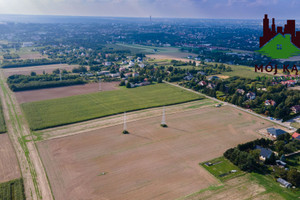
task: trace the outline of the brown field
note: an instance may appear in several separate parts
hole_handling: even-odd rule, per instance
[[[185,62],[194,61],[194,60],[189,59],[185,58],[190,55],[194,56],[197,54],[187,53],[180,53],[181,56],[179,56],[175,54],[153,54],[145,55],[149,58],[160,60],[166,59],[169,60],[176,60]],[[201,61],[196,61],[196,63],[198,63]]]
[[[226,149],[251,140],[262,137],[255,131],[272,124],[258,118],[230,107],[225,106],[220,108],[208,107],[166,115],[168,128],[160,128],[161,117],[154,117],[127,123],[130,135],[121,135],[122,125],[118,125],[86,132],[80,134],[42,141],[37,143],[45,167],[50,181],[55,199],[59,200],[70,199],[107,199],[111,200],[142,199],[176,199],[198,191],[212,185],[219,185],[218,181],[208,172],[203,168],[199,166],[199,162],[203,162],[221,156]]]
[[[5,68],[3,69],[5,77],[8,77],[12,75],[17,74],[30,75],[31,72],[35,72],[38,74],[43,74],[44,70],[45,72],[46,73],[50,73],[54,72],[52,71],[58,68],[61,69],[67,69],[65,70],[70,71],[74,68],[80,66],[78,65],[58,64],[54,64],[52,65],[43,65],[27,67],[11,68]]]
[[[26,91],[16,92],[15,93],[17,100],[20,104],[23,103],[35,101],[39,101],[43,100],[59,98],[77,95],[90,93],[99,92],[99,84],[97,83],[90,83],[92,84],[79,85],[64,87],[62,87],[43,89]],[[102,82],[101,85],[101,91],[107,91],[114,90],[118,89],[119,82]]]
[[[20,178],[21,176],[19,167],[18,163],[13,147],[7,134],[0,134],[0,183],[9,181],[15,179]]]
[[[43,55],[37,52],[33,52],[29,54],[21,54],[19,59],[37,59],[48,58],[48,57],[47,55]]]

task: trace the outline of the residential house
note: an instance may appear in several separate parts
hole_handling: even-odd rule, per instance
[[[209,83],[206,88],[213,89],[217,86],[216,85],[212,83]]]
[[[270,105],[275,106],[276,104],[277,103],[273,100],[266,100],[265,102],[265,106],[269,106]]]
[[[300,142],[300,134],[296,132],[294,134],[293,132],[292,138],[296,140],[299,140]]]
[[[287,188],[291,187],[292,185],[292,184],[281,178],[278,178],[277,181],[278,182],[283,186]]]
[[[217,76],[212,76],[207,79],[211,81],[214,80],[218,80],[220,78]]]
[[[300,112],[300,105],[296,105],[292,107],[291,108],[292,112],[296,114]]]
[[[197,84],[200,86],[204,86],[208,84],[204,81],[201,81]]]
[[[248,92],[246,95],[248,99],[253,100],[256,98],[256,94],[253,92]]]
[[[280,83],[283,85],[287,85],[289,87],[293,85],[295,85],[296,81],[292,80],[289,80],[285,81],[281,81]]]
[[[255,149],[261,150],[260,151],[260,160],[265,161],[265,160],[270,158],[271,154],[273,153],[270,149],[264,148],[258,145],[256,145]]]
[[[268,128],[267,131],[269,135],[275,138],[276,138],[280,135],[287,133],[286,132],[280,129],[270,128]]]
[[[182,79],[189,81],[193,79],[193,76],[190,74],[186,76]]]
[[[111,66],[112,63],[110,62],[105,62],[104,65],[107,66]]]
[[[139,75],[139,73],[135,72],[133,74],[132,72],[132,77],[138,77]]]
[[[201,71],[197,72],[197,75],[200,74],[205,76],[207,74],[205,73],[206,72]]]
[[[237,93],[244,95],[245,91],[242,89],[237,89],[237,91],[236,89]]]
[[[98,74],[96,75],[106,75],[110,74],[110,71],[101,71],[96,73]]]
[[[120,73],[110,73],[109,76],[113,78],[121,76],[120,75]]]

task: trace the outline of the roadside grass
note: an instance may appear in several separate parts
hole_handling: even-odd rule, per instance
[[[126,112],[162,106],[166,105],[170,105],[197,100],[204,99],[203,96],[172,86],[163,83],[153,85],[135,88],[100,92],[82,95],[78,95],[69,97],[35,102],[25,103],[21,105],[26,116],[31,129],[36,130],[84,121],[88,120],[121,113]]]
[[[0,98],[0,133],[2,133],[6,132],[6,126],[4,117],[2,103]]]
[[[297,129],[299,129],[300,127],[300,123],[298,122],[295,122],[291,123],[291,126]]]
[[[199,164],[203,167],[218,179],[222,182],[223,182],[226,180],[228,180],[241,175],[245,174],[244,172],[239,169],[239,168],[223,157],[221,157],[205,162]],[[207,166],[206,163],[210,163],[212,164],[211,166]],[[231,170],[236,170],[236,172],[232,173],[231,174]]]
[[[3,200],[23,200],[27,199],[25,197],[24,190],[23,179],[16,179],[8,182],[2,183],[0,183],[0,199]]]

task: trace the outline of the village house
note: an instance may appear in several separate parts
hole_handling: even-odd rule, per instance
[[[291,107],[292,112],[296,114],[300,112],[300,105],[296,105]]]
[[[272,100],[266,100],[265,102],[265,106],[269,106],[270,105],[275,106],[276,104],[276,102]]]
[[[212,83],[209,83],[206,88],[213,89],[217,86],[216,85]]]
[[[200,86],[204,86],[208,84],[204,81],[201,81],[197,84]]]
[[[256,94],[253,92],[248,92],[246,95],[248,99],[253,100],[256,98]]]
[[[256,145],[255,149],[261,150],[260,151],[260,160],[265,161],[265,160],[270,158],[270,157],[273,152],[269,149],[264,148],[258,145]]]
[[[236,89],[237,93],[244,95],[245,91],[242,89],[237,89],[237,91]]]
[[[268,128],[267,131],[269,135],[275,138],[276,138],[280,135],[287,133],[286,132],[280,129],[270,128]]]
[[[292,138],[295,140],[299,140],[300,142],[300,134],[296,132],[294,134],[293,132]]]

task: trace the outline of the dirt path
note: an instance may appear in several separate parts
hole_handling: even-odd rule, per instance
[[[25,120],[23,116],[20,108],[13,93],[9,89],[7,85],[3,74],[3,70],[0,70],[0,83],[1,89],[0,94],[3,100],[3,110],[7,125],[7,131],[10,137],[16,152],[19,162],[24,182],[25,191],[26,199],[38,199],[49,200],[53,199],[51,191],[44,168],[43,166],[34,142],[27,142],[24,140],[24,136],[31,138],[31,133]]]
[[[123,123],[123,114],[118,114],[120,115],[115,115],[88,121],[57,127],[43,130],[35,132],[40,136],[42,136],[42,140],[52,139],[74,135],[85,132],[90,131],[96,130],[100,128],[108,127],[121,124]],[[166,108],[166,113],[168,114],[180,112],[197,108],[202,108],[214,105],[217,102],[207,99],[196,101],[180,104],[168,106]],[[128,123],[129,122],[137,121],[137,120],[149,118],[162,115],[162,108],[161,107],[155,108],[148,109],[132,112],[127,113],[126,119]]]

